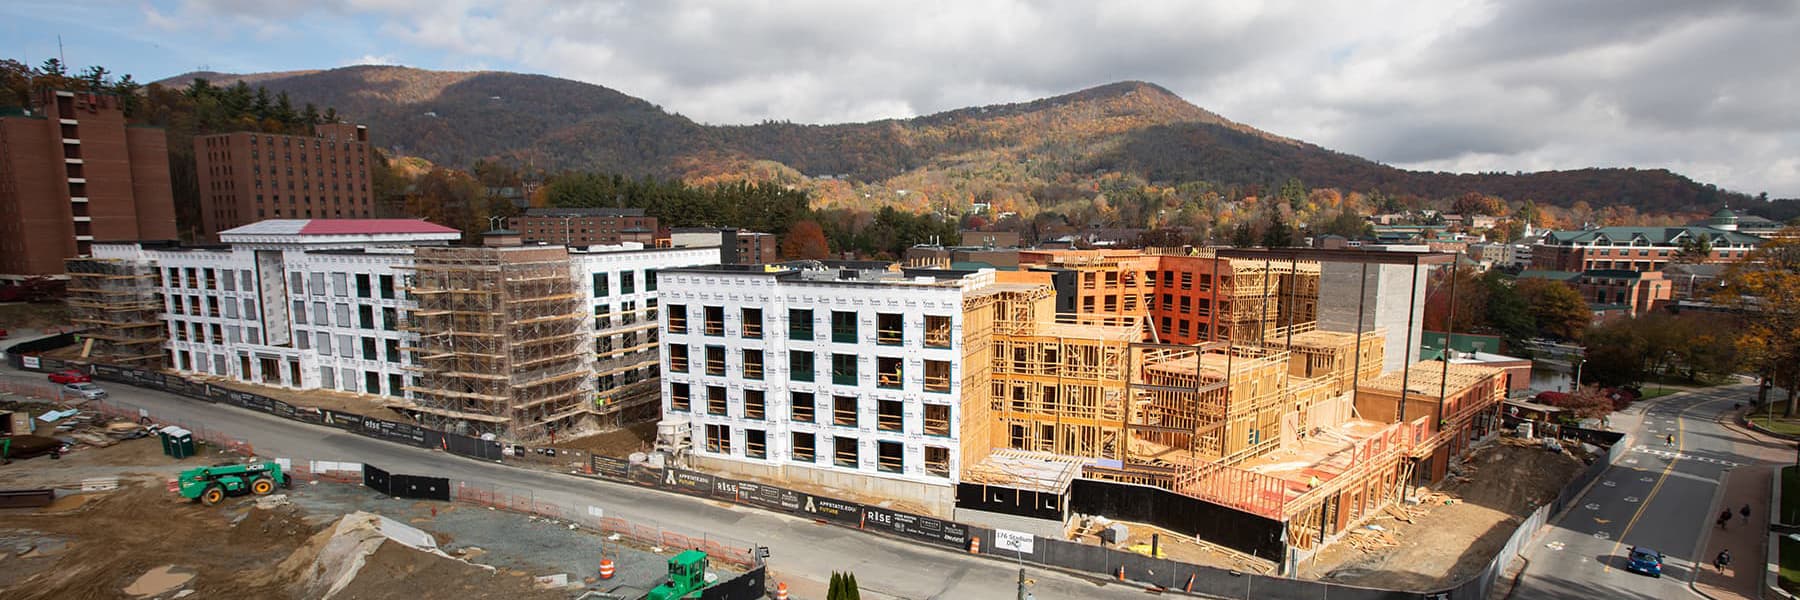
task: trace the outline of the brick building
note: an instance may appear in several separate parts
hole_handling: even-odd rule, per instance
[[[646,215],[642,208],[531,208],[522,215],[509,219],[509,228],[519,232],[524,243],[543,243],[582,247],[592,245],[612,245],[630,241],[654,246],[658,218]]]
[[[1698,240],[1703,237],[1710,241],[1713,251],[1702,263],[1725,263],[1740,260],[1765,240],[1759,237],[1735,231],[1735,226],[1709,220],[1707,224],[1682,227],[1606,227],[1574,231],[1547,231],[1533,248],[1531,268],[1535,270],[1576,271],[1599,270],[1661,271],[1674,261],[1682,243],[1687,240]]]
[[[720,246],[726,264],[766,264],[780,261],[776,236],[769,233],[753,232],[732,228],[682,227],[671,230],[670,237],[673,247],[688,247]]]
[[[237,132],[195,137],[194,142],[201,203],[201,237],[214,242],[221,231],[266,219],[321,218],[370,218],[374,211],[368,165],[370,153],[366,126],[337,123],[317,125],[313,136]]]
[[[61,274],[65,258],[88,255],[95,240],[174,239],[176,230],[165,134],[160,128],[128,126],[117,97],[106,94],[44,90],[34,98],[35,110],[0,116],[0,278]]]

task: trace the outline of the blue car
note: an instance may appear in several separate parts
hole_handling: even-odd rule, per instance
[[[1626,567],[1627,571],[1633,572],[1660,578],[1663,570],[1663,553],[1647,548],[1634,546],[1629,548],[1628,561]]]

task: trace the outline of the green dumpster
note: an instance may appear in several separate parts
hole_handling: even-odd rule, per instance
[[[161,429],[159,433],[165,455],[178,459],[183,459],[195,455],[195,445],[192,432],[179,427],[172,426]]]

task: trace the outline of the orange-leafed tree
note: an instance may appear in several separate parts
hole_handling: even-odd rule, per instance
[[[1737,347],[1741,367],[1759,374],[1764,380],[1787,390],[1784,414],[1791,417],[1800,412],[1800,396],[1794,391],[1800,383],[1800,307],[1793,300],[1800,297],[1800,241],[1791,236],[1800,232],[1790,229],[1774,237],[1727,270],[1717,301],[1732,308],[1742,321],[1738,328]]]
[[[780,250],[783,257],[792,260],[818,260],[828,258],[830,254],[829,244],[821,227],[817,222],[810,220],[796,221],[783,238],[780,245]]]

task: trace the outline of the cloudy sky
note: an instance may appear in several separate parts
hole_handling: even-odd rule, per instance
[[[1230,119],[1402,167],[1451,171],[1532,170],[1609,166],[1664,167],[1738,191],[1800,198],[1800,3],[1793,0],[1472,0],[1019,2],[1010,0],[818,1],[288,0],[12,0],[0,3],[0,55],[36,62],[56,54],[59,32],[69,64],[101,64],[147,81],[202,68],[230,72],[309,69],[378,62],[450,70],[489,69],[541,73],[606,85],[708,123],[745,123],[768,119],[823,123],[918,115],[970,105],[1020,101],[1130,78],[1154,82]]]

